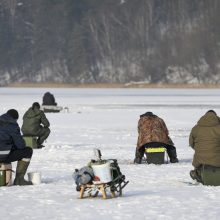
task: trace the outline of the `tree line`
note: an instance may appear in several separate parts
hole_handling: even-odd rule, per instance
[[[41,82],[82,83],[120,83],[145,81],[151,83],[220,83],[219,51],[220,45],[220,0],[90,0],[0,0],[0,85],[15,82]]]

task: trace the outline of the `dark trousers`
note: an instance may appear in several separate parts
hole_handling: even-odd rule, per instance
[[[142,159],[142,156],[143,158],[145,152],[145,148],[155,148],[162,147],[166,148],[167,152],[168,155],[170,159],[178,158],[177,157],[176,148],[174,146],[159,142],[151,142],[149,143],[148,143],[142,146],[141,148],[137,149],[136,148],[136,153],[135,157],[138,158]]]
[[[50,133],[50,129],[47,127],[42,127],[42,128],[38,134],[37,133],[38,138],[37,143],[41,145],[42,143],[43,145],[43,143],[48,137]]]
[[[5,160],[1,162],[7,163],[11,163],[12,162],[21,160],[25,158],[27,159],[31,159],[33,153],[33,149],[29,147],[25,147],[24,149],[19,149],[11,150],[9,154]]]
[[[36,136],[38,137],[37,142],[38,145],[44,144],[43,143],[48,137],[50,133],[50,129],[47,127],[42,127],[41,125],[41,128],[39,132],[34,134],[32,133],[27,133],[23,132],[23,135],[26,136]]]

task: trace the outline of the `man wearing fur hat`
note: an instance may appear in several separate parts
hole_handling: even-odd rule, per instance
[[[165,123],[161,118],[151,112],[147,112],[144,114],[140,115],[140,118],[138,122],[138,138],[136,150],[135,158],[134,162],[139,164],[139,162],[140,164],[143,156],[144,156],[145,148],[149,148],[160,147],[162,146],[167,149],[167,152],[171,163],[175,163],[178,162],[176,150],[172,141],[170,137],[169,138],[169,133]]]
[[[24,136],[36,136],[38,137],[37,141],[38,147],[39,148],[45,147],[42,144],[48,137],[50,133],[50,129],[49,128],[50,124],[48,120],[45,115],[45,113],[41,110],[40,109],[40,105],[38,102],[34,102],[31,107],[27,110],[23,117],[23,124],[21,129]]]
[[[0,162],[9,163],[16,161],[18,161],[17,163],[16,174],[14,182],[14,185],[32,185],[32,182],[28,181],[25,180],[24,177],[30,162],[32,155],[33,151],[32,148],[26,146],[21,134],[20,131],[19,125],[17,124],[17,120],[19,117],[18,111],[14,109],[10,109],[4,114],[0,116]]]

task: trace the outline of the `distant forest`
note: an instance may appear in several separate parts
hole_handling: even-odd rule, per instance
[[[216,84],[220,82],[220,0],[0,0],[0,85],[5,85],[15,82],[49,82],[72,83],[121,83],[136,82],[159,83],[205,83]]]

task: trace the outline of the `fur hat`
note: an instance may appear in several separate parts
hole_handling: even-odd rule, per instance
[[[7,111],[7,114],[11,116],[13,118],[17,120],[19,118],[19,114],[18,114],[17,110],[13,109],[11,109]]]

